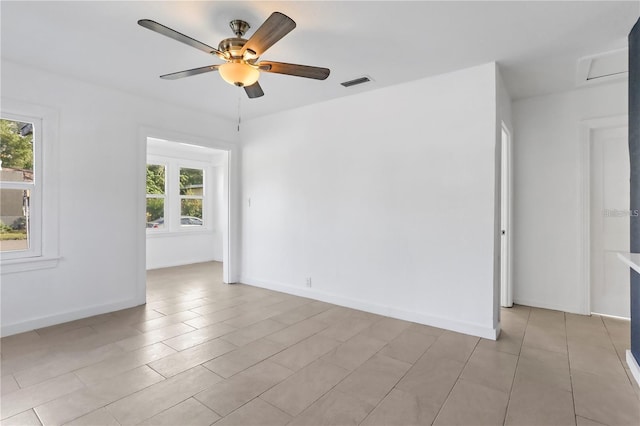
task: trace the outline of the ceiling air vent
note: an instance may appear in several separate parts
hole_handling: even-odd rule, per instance
[[[345,87],[350,87],[368,82],[373,81],[367,76],[363,76],[358,78],[340,83],[342,85]]]
[[[592,56],[582,58],[578,60],[577,84],[581,85],[597,83],[626,78],[628,73],[628,48],[607,52]]]

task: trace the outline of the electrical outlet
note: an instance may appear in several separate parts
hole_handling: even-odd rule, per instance
[[[307,277],[306,280],[306,286],[308,287],[312,287],[312,282],[311,277]]]

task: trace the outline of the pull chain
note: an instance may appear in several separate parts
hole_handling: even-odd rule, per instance
[[[240,90],[238,90],[239,95],[238,98],[238,114],[237,131],[240,132],[241,118],[241,103],[242,95]]]

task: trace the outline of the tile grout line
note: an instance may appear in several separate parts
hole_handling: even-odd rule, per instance
[[[296,416],[292,416],[292,420],[297,417],[303,413],[312,406],[318,401],[326,395],[332,391],[341,383],[354,373],[356,369],[368,361],[372,358],[379,352],[383,349],[382,348],[377,351],[361,364],[353,370],[349,370],[349,373],[324,393],[314,400],[297,415]],[[311,364],[321,359],[321,358],[329,352],[327,352],[319,357],[314,361],[308,364],[299,370],[292,374],[296,374],[303,369],[307,367]],[[330,364],[336,366],[340,368],[345,368],[341,366],[330,361],[324,361]],[[363,330],[350,338],[350,339],[356,336],[361,334]],[[375,407],[364,417],[366,418],[375,408]],[[345,343],[346,341],[339,344],[336,348]],[[257,397],[259,397],[268,391],[266,391],[261,394]],[[319,331],[313,335],[320,333],[322,331]]]
[[[97,410],[104,409],[106,410],[106,407],[120,400],[142,391],[160,382],[155,382],[157,383],[152,383],[147,386],[132,393],[128,394],[109,402],[102,405],[88,413],[82,414],[76,417],[65,422],[64,424],[66,424],[74,421]],[[85,383],[76,373],[77,370],[72,371],[72,372],[84,386],[83,390],[89,390],[90,386]],[[134,368],[135,369],[140,368],[144,366],[151,368],[146,364],[142,364],[144,365]],[[45,424],[38,415],[38,418],[43,426]],[[126,374],[134,369],[128,370],[120,374]],[[36,407],[32,407],[33,411],[37,414]],[[163,381],[168,379],[158,373],[159,375],[163,377]],[[104,379],[100,381],[109,380],[110,379]],[[49,402],[38,405],[44,405]],[[79,389],[74,392],[81,390]],[[152,369],[152,371],[157,372]],[[116,421],[120,424],[117,420]]]
[[[432,423],[435,423],[443,408],[446,404],[452,392],[455,387],[459,382],[463,373],[467,366],[469,360],[475,351],[481,339],[478,339],[473,349],[465,361],[463,366],[454,383],[450,390],[448,391],[447,395],[442,404],[439,408],[436,414]],[[441,337],[439,335],[438,339]],[[436,340],[434,344],[438,341]]]
[[[503,425],[505,426],[508,413],[514,386],[515,382],[515,378],[518,370],[518,366],[520,362],[520,358],[522,353],[522,348],[524,345],[524,341],[526,333],[527,328],[528,328],[531,315],[531,309],[528,309],[526,323],[523,334],[522,339],[517,357],[516,366],[514,370],[514,375],[512,381],[511,388],[509,392],[509,397],[507,403],[507,408],[505,411],[505,417],[503,421]]]
[[[615,345],[613,345],[613,341],[612,341],[610,333],[602,316],[598,316],[603,325],[611,343],[615,351]],[[576,422],[577,425],[577,419],[578,415],[575,408],[575,401],[573,389],[573,376],[571,373],[571,366],[570,368],[570,372],[572,387],[572,397],[574,401],[574,410]],[[580,417],[599,423],[597,420],[588,417],[584,415],[580,415]],[[616,352],[616,356],[618,356],[617,351]],[[569,359],[569,364],[570,362],[570,357]],[[569,351],[569,349],[566,350]],[[566,312],[565,315],[566,317]]]
[[[42,419],[40,417],[35,409],[35,407],[33,407],[28,410],[24,411],[33,411],[34,414],[42,426],[44,423]]]
[[[293,420],[296,416],[291,415],[280,408],[272,404],[268,401],[262,398],[261,397],[262,394],[257,396],[247,403],[251,402],[257,399],[265,403],[279,411],[291,417],[291,419],[288,423]],[[228,416],[232,414],[240,408],[239,406],[238,409],[235,410],[227,415]],[[246,405],[245,403],[243,406]]]
[[[417,358],[415,362],[411,363],[411,366],[407,370],[395,383],[389,390],[367,414],[358,424],[362,424],[378,407],[394,389],[397,389],[397,385],[407,375],[418,361],[420,359],[423,357],[440,336],[437,336],[436,340],[429,345],[421,355]],[[396,339],[394,338],[374,354],[374,356],[381,352],[392,341]],[[397,361],[405,362],[401,360],[397,360]],[[389,357],[390,358],[395,360],[395,358]]]
[[[388,341],[385,345],[373,354],[361,364],[353,370],[348,373],[344,378],[339,381],[324,393],[317,398],[308,405],[296,416],[292,416],[292,419],[300,415],[319,400],[330,392],[334,390],[337,386],[345,380],[355,372],[355,370],[371,359],[375,356],[387,346],[389,342]],[[371,411],[367,413],[367,416],[361,421],[363,421],[370,415],[386,396],[389,393],[394,389],[396,384],[403,378],[411,368],[410,367],[401,378],[397,381],[396,382],[382,399],[375,405]],[[363,330],[357,333],[353,336],[350,339],[358,335],[360,335],[366,330],[370,328],[375,324],[380,321],[382,321],[382,319],[380,319],[369,326]],[[308,337],[300,341],[303,341],[320,333],[326,329],[325,327],[325,329],[317,331]],[[325,361],[328,363],[336,366],[341,368],[345,368],[340,366],[329,361]],[[318,313],[301,321],[304,321],[308,319],[310,319],[317,315],[319,315],[322,313]],[[307,366],[311,364],[311,363],[306,366],[303,367],[299,370],[292,374],[296,374],[303,369],[307,367]],[[277,353],[279,353],[287,349],[293,345],[289,345],[281,351]],[[266,391],[255,397],[258,398],[268,391]],[[344,342],[340,342],[339,346],[345,343],[346,343],[346,341]],[[267,402],[269,401],[264,400],[262,398],[260,399],[264,401]],[[319,360],[322,356],[319,358],[315,361]],[[331,327],[331,325],[328,325],[328,327]],[[274,334],[278,332],[275,332],[271,334]],[[275,354],[271,356],[274,356],[278,354]],[[295,344],[299,343],[300,342],[296,342]],[[315,362],[314,360],[312,363]],[[269,336],[264,336],[267,337]],[[284,410],[279,410],[282,411]],[[288,414],[290,413],[285,413]]]
[[[575,398],[574,393],[574,384],[573,371],[571,367],[571,359],[569,346],[568,341],[567,327],[566,324],[567,313],[563,313],[563,321],[565,333],[565,342],[567,350],[567,360],[569,367],[569,372],[571,388],[571,395],[574,413],[574,416],[573,416],[575,424],[577,424],[577,414]]]
[[[600,319],[607,333],[607,335],[617,357],[621,364],[624,370],[625,368],[626,370],[625,364],[626,360],[623,360],[620,356],[617,349],[615,344],[614,343],[609,329],[607,325],[602,316],[600,316]],[[627,374],[626,376],[633,388],[633,384]]]

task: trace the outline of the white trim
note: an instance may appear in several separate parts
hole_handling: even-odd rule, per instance
[[[138,166],[136,171],[138,172],[136,186],[136,224],[135,230],[136,234],[136,267],[137,265],[135,288],[135,299],[138,304],[146,304],[146,263],[146,206],[147,202],[146,195],[146,176],[147,154],[147,137],[148,129],[144,128],[140,128],[138,132],[139,143],[136,158]],[[137,223],[138,219],[143,223]]]
[[[577,314],[583,314],[581,305],[573,306],[568,306],[550,303],[547,301],[541,301],[529,299],[514,298],[514,304],[532,307],[558,311]]]
[[[227,184],[224,188],[223,198],[228,200],[227,208],[225,212],[226,216],[222,223],[227,223],[228,227],[221,230],[223,233],[223,281],[226,283],[235,283],[239,281],[240,261],[240,254],[238,250],[240,245],[239,241],[240,231],[239,227],[240,219],[239,197],[240,185],[239,179],[240,174],[239,149],[235,148],[227,151],[226,160],[223,165],[225,175]]]
[[[35,318],[11,324],[2,324],[1,335],[6,337],[11,335],[33,330],[49,326],[53,324],[61,324],[67,322],[102,314],[116,311],[140,305],[142,304],[136,298],[100,305],[95,305],[87,308]]]
[[[161,229],[159,229],[155,232],[151,232],[147,234],[147,238],[153,239],[158,238],[172,238],[176,237],[179,238],[184,236],[195,235],[206,235],[213,236],[216,234],[216,230],[210,229],[203,229],[197,226],[190,228],[185,225],[184,229],[180,229],[172,232],[168,232]]]
[[[500,332],[500,324],[498,323],[497,328],[487,327],[474,323],[430,315],[419,312],[395,308],[391,306],[368,302],[353,298],[345,297],[332,293],[323,292],[312,288],[295,286],[287,284],[270,281],[256,279],[249,277],[241,277],[241,282],[253,286],[263,288],[312,299],[380,315],[445,329],[492,340],[496,340]]]
[[[513,196],[512,149],[512,134],[505,122],[501,120],[501,132],[500,136],[501,142],[501,203],[500,210],[501,224],[500,227],[506,231],[505,236],[500,235],[501,240],[501,268],[500,272],[501,284],[501,299],[500,303],[502,307],[513,307],[513,251],[512,228]],[[506,184],[504,189],[502,184],[505,180],[503,174],[506,170]],[[506,140],[502,141],[502,132],[506,133]],[[506,223],[502,223],[503,216]],[[503,148],[506,152],[502,152]],[[506,257],[502,255],[506,253]]]
[[[626,352],[626,361],[629,368],[636,382],[636,384],[640,386],[640,367],[637,361],[629,349]]]
[[[31,230],[39,240],[39,247],[38,252],[28,251],[23,252],[24,256],[0,256],[1,274],[12,273],[56,267],[59,256],[59,163],[59,114],[57,110],[49,107],[2,97],[1,102],[2,115],[9,117],[24,117],[28,121],[39,120],[41,136],[35,142],[35,161],[40,160],[36,167],[34,184],[39,185],[37,202],[40,206],[34,216],[36,227]]]
[[[147,137],[172,142],[176,141],[183,144],[190,145],[193,147],[202,147],[228,151],[236,149],[236,144],[216,139],[209,139],[170,130],[146,127],[142,127],[142,129]]]
[[[603,317],[610,318],[619,320],[630,321],[630,317],[625,317],[613,315],[606,314],[595,312],[591,313],[594,315],[597,315]]]
[[[2,262],[2,274],[8,274],[35,270],[56,268],[61,257],[41,257],[28,258],[8,259]]]
[[[29,182],[21,181],[20,182],[0,181],[0,188],[21,191],[30,191],[28,213],[26,219],[28,224],[27,229],[27,242],[28,248],[23,250],[7,251],[0,253],[3,263],[9,262],[13,260],[32,259],[31,258],[39,259],[42,255],[42,248],[43,216],[42,211],[43,185],[44,181],[43,176],[43,147],[42,143],[43,137],[43,118],[7,112],[0,113],[1,118],[8,121],[23,123],[31,123],[33,127],[32,143],[33,149],[33,181]]]
[[[580,122],[578,148],[580,165],[578,179],[578,199],[581,210],[581,214],[578,223],[578,231],[581,254],[578,264],[578,272],[579,282],[582,288],[582,295],[578,314],[591,315],[591,298],[590,294],[591,288],[590,265],[591,248],[590,235],[590,210],[591,206],[590,193],[590,177],[591,173],[590,156],[591,134],[593,130],[628,125],[628,115],[619,115],[615,116],[584,120]]]
[[[200,259],[190,259],[190,263],[178,262],[163,262],[163,264],[159,266],[151,266],[147,268],[147,271],[174,267],[190,265],[213,262],[218,262],[222,263],[222,261],[217,259],[205,258]]]
[[[618,252],[617,255],[620,260],[626,264],[631,268],[640,274],[640,254],[634,253]]]
[[[169,143],[162,141],[162,146],[147,140],[147,166],[152,165],[165,167],[165,185],[163,194],[146,194],[146,199],[155,198],[164,200],[164,226],[160,228],[146,228],[147,236],[162,234],[207,233],[215,230],[213,225],[215,221],[212,208],[215,170],[217,166],[210,161],[203,160],[203,155],[197,160],[178,155],[174,157],[170,155],[171,145],[185,145],[178,142]],[[181,169],[188,169],[203,170],[203,195],[180,195],[179,177]],[[180,221],[182,216],[181,205],[183,199],[189,199],[202,200],[202,214],[203,226],[190,226],[182,225]],[[206,155],[213,159],[225,152],[210,148],[202,147]],[[157,153],[167,149],[167,155],[161,155]],[[174,152],[179,153],[180,149]],[[182,149],[188,149],[181,146]]]

